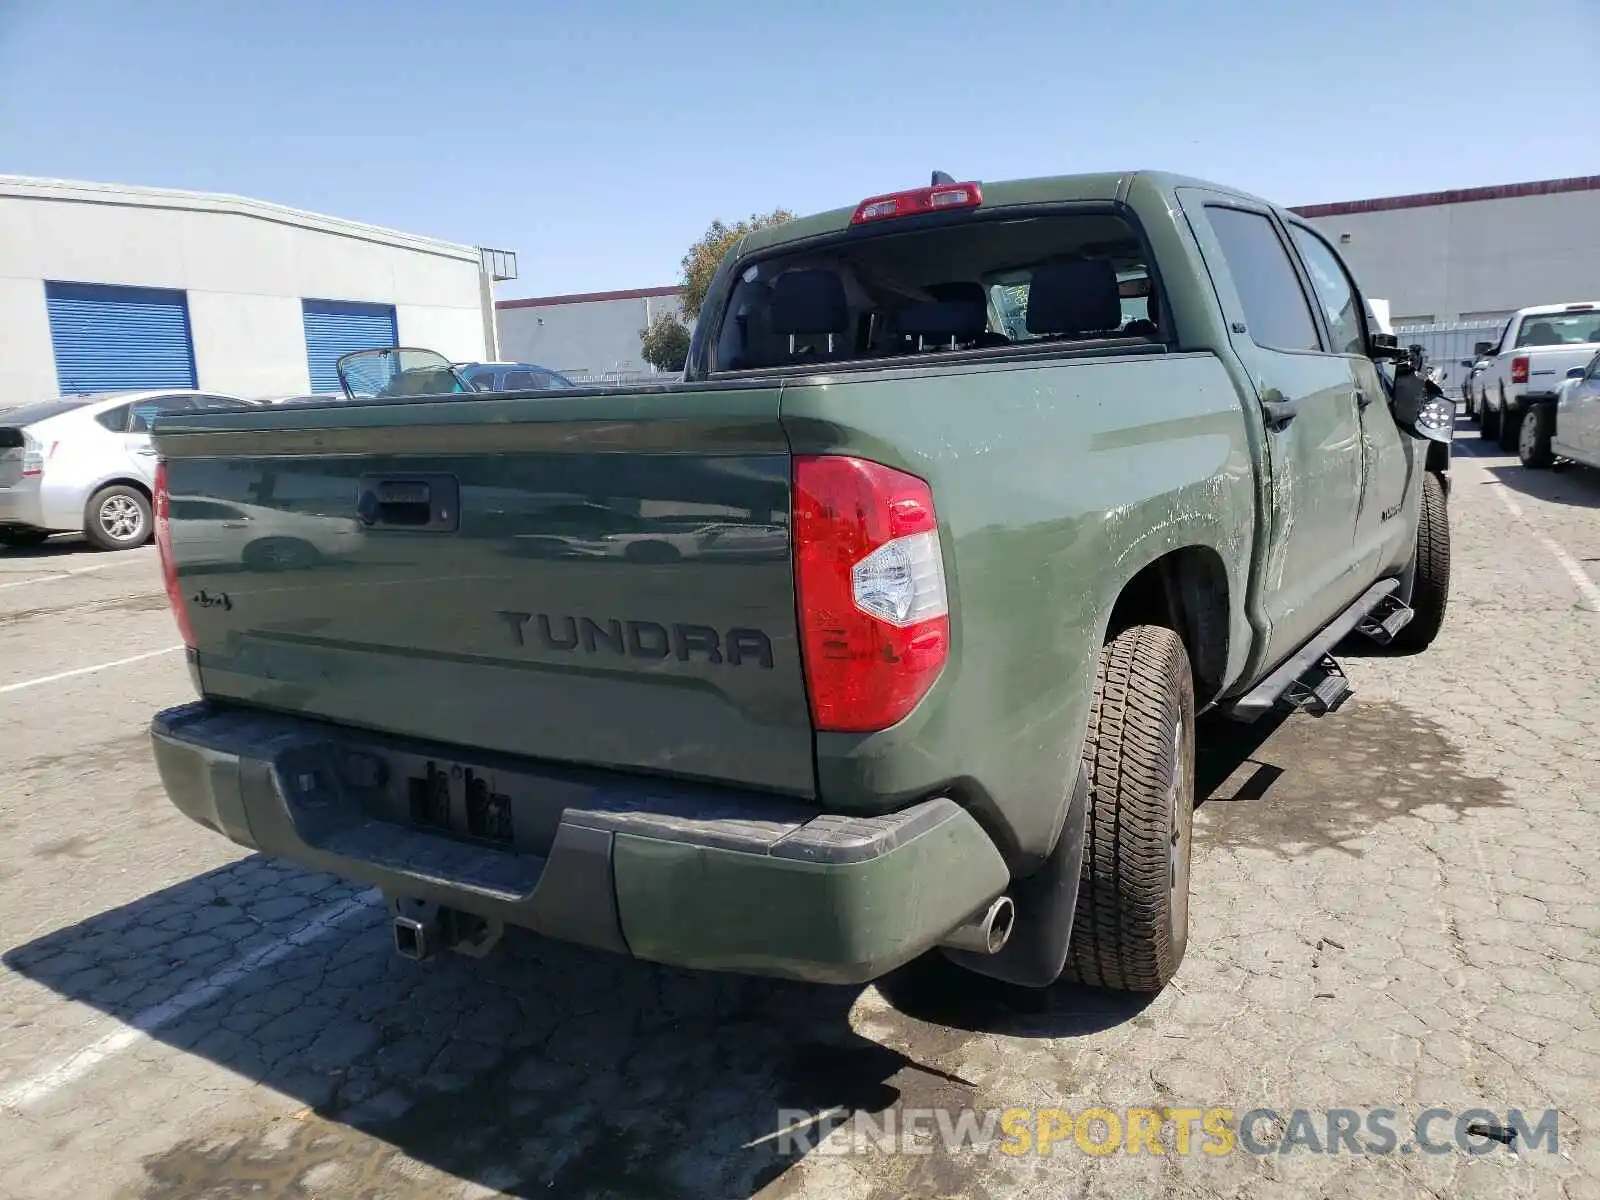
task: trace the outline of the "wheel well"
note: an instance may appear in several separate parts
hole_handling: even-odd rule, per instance
[[[147,502],[153,502],[151,488],[136,478],[119,477],[102,481],[89,491],[89,499],[104,489],[115,486],[124,486],[129,487],[141,493]]]
[[[1145,567],[1126,584],[1114,605],[1107,632],[1108,639],[1136,624],[1154,624],[1173,629],[1181,635],[1188,650],[1198,703],[1204,704],[1219,694],[1227,665],[1229,630],[1229,600],[1227,575],[1221,557],[1210,547],[1192,546],[1170,552]]]

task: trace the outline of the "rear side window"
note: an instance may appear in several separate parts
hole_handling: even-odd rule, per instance
[[[1270,220],[1262,214],[1223,206],[1207,205],[1207,217],[1221,245],[1226,264],[1240,298],[1251,339],[1258,346],[1269,349],[1311,351],[1322,349],[1310,308],[1287,251]]]
[[[536,372],[521,370],[515,370],[506,372],[504,390],[531,390],[540,386],[536,379]]]
[[[897,365],[927,354],[1125,340],[1137,344],[1165,340],[1155,288],[1140,238],[1123,218],[1113,213],[1072,213],[1018,218],[978,217],[909,232],[886,231],[846,238],[828,247],[776,254],[747,265],[731,295],[712,349],[712,370],[767,370],[816,364]]]
[[[124,404],[105,411],[96,416],[95,420],[111,432],[120,433],[127,431],[131,413],[132,405]]]

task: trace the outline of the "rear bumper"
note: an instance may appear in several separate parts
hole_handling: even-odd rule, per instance
[[[38,478],[24,478],[9,487],[0,487],[0,526],[18,526],[30,528],[47,528]]]
[[[665,964],[839,983],[864,982],[923,954],[1006,889],[1010,878],[999,851],[970,814],[948,798],[930,799],[880,818],[821,815],[798,801],[607,773],[549,769],[527,761],[499,760],[472,766],[508,799],[517,842],[510,848],[449,836],[385,818],[417,763],[452,762],[460,752],[397,742],[340,727],[199,703],[161,712],[151,726],[159,773],[174,805],[192,819],[240,844],[380,888],[391,897],[416,898],[556,937]]]

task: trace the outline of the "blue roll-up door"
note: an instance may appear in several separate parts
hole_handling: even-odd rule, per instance
[[[47,281],[45,285],[48,316],[60,391],[64,395],[113,390],[197,386],[186,294],[182,291]]]
[[[312,392],[336,392],[341,391],[335,363],[341,355],[355,351],[394,346],[398,340],[395,310],[392,306],[349,302],[306,299],[303,303],[303,315],[311,388]]]

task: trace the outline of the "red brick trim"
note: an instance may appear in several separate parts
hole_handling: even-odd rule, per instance
[[[1308,218],[1364,213],[1571,192],[1600,190],[1600,175],[1495,186],[1462,189],[1293,207],[1291,211]]]

